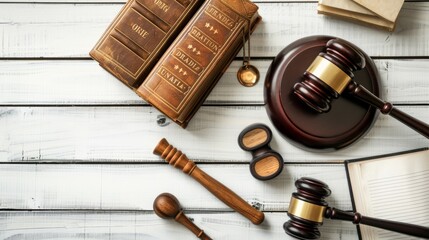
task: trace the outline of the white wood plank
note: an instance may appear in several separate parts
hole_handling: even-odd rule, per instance
[[[0,61],[0,103],[9,105],[22,104],[50,105],[53,104],[107,104],[111,105],[136,104],[147,104],[139,96],[102,68],[94,61],[89,60],[55,61],[57,60],[39,61],[11,61]],[[229,104],[233,103],[256,104],[263,104],[263,98],[262,90],[266,72],[271,61],[267,60],[253,61],[251,63],[257,65],[261,75],[260,83],[256,87],[250,88],[243,87],[239,84],[236,78],[237,71],[243,62],[239,61],[234,61],[225,73],[215,89],[211,93],[207,99],[207,103],[212,104]]]
[[[183,129],[167,120],[165,126],[158,126],[156,122],[160,112],[150,107],[0,107],[0,162],[17,161],[111,161],[161,161],[158,157],[152,154],[153,149],[162,137],[166,137],[171,143],[184,151],[191,158],[197,161],[246,162],[250,161],[250,153],[242,151],[237,144],[237,138],[240,132],[247,126],[256,122],[264,123],[270,126],[273,131],[272,147],[281,153],[287,161],[341,161],[346,159],[362,157],[388,153],[428,146],[428,140],[389,116],[380,116],[371,130],[365,137],[346,149],[329,153],[310,152],[296,148],[281,137],[271,124],[263,106],[250,107],[220,107],[206,106],[201,108],[189,125],[187,129]],[[429,122],[429,113],[427,106],[414,106],[404,107],[399,108],[424,122]]]
[[[0,0],[0,3],[15,3],[19,2],[26,3],[78,3],[124,3],[127,1],[125,0]],[[261,3],[270,2],[277,2],[281,3],[290,2],[303,2],[307,3],[311,2],[316,3],[319,1],[313,0],[258,0],[254,1],[251,1],[257,4]],[[414,0],[405,0],[405,2],[416,1]],[[422,2],[428,0],[417,0]]]
[[[0,0],[0,3],[51,3],[124,3],[127,1],[125,0]],[[257,4],[259,3],[270,2],[312,2],[316,3],[318,1],[312,0],[309,1],[305,0],[259,0],[255,1],[251,1]],[[412,1],[410,0],[405,0],[408,1]]]
[[[0,190],[1,194],[0,203],[0,209],[23,209],[27,210],[60,209],[135,210],[152,210],[153,201],[160,193],[167,192],[171,193],[177,197],[185,209],[192,210],[202,210],[231,211],[231,209],[212,195],[197,182],[187,175],[167,164],[106,164],[102,165],[96,164],[0,164]],[[258,206],[262,211],[287,211],[291,194],[295,190],[294,181],[303,176],[309,176],[326,182],[332,190],[332,196],[327,199],[332,206],[348,210],[352,209],[344,167],[342,164],[332,165],[325,164],[299,165],[285,165],[285,170],[276,178],[269,181],[260,181],[252,177],[247,164],[210,164],[199,167],[231,189],[248,202]]]
[[[114,4],[115,3],[124,3],[127,1],[125,0],[37,0],[33,1],[29,0],[0,0],[0,3],[52,3],[57,3],[55,4],[62,3],[110,3]],[[318,1],[314,0],[309,0],[311,1],[303,0],[259,0],[255,1],[251,1],[257,4],[261,3],[270,2],[304,2],[309,3],[307,2],[312,2],[316,3]],[[405,0],[408,1],[412,1],[410,0]]]
[[[288,44],[302,37],[321,34],[342,37],[356,44],[372,56],[429,56],[428,32],[429,26],[429,2],[406,2],[400,14],[396,30],[392,33],[316,14],[316,3],[259,3],[260,13],[264,19],[252,38],[252,56],[270,57],[274,56]],[[25,57],[88,57],[88,53],[121,8],[123,4],[27,4],[3,3],[0,9],[0,28],[2,44],[0,46],[0,57],[6,58]]]
[[[62,211],[54,212],[7,212],[0,212],[0,239],[24,240],[35,239],[66,239],[73,240],[84,239],[101,240],[110,239],[114,240],[159,239],[198,239],[182,226],[172,220],[161,219],[152,213],[130,212],[66,212]],[[266,220],[262,225],[256,226],[249,223],[233,213],[186,213],[191,219],[213,239],[246,239],[253,240],[268,239],[272,240],[281,239],[294,240],[285,234],[282,225],[288,218],[285,213],[266,213]],[[330,240],[335,239],[357,239],[356,227],[349,223],[337,222],[326,220],[324,226],[320,228],[322,239]]]
[[[380,86],[382,90],[381,95],[384,100],[394,103],[407,104],[418,104],[420,100],[413,100],[416,99],[421,99],[421,103],[429,103],[429,90],[424,88],[429,86],[429,60],[403,59],[405,60],[374,60],[380,76]]]
[[[255,122],[270,124],[263,106],[216,107],[204,106],[185,131],[172,123],[162,127],[155,124],[159,113],[151,107],[123,106],[129,104],[146,105],[141,99],[90,60],[10,60],[6,58],[87,58],[90,50],[123,5],[124,0],[0,0],[0,59],[0,106],[0,127],[0,239],[173,239],[194,239],[192,235],[176,223],[156,217],[151,210],[153,200],[160,192],[172,192],[178,197],[190,217],[215,239],[290,239],[282,229],[294,181],[301,176],[311,176],[327,182],[333,191],[332,197],[328,198],[330,205],[348,210],[351,206],[343,164],[286,164],[284,172],[274,180],[262,182],[251,177],[247,164],[222,164],[229,162],[249,162],[250,154],[241,150],[236,143],[237,134],[246,126]],[[396,56],[429,57],[429,2],[407,2],[401,13],[396,31],[391,33],[315,14],[316,1],[270,1],[260,0],[258,4],[264,21],[252,38],[252,54],[256,57],[273,57],[289,43],[301,37],[317,34],[330,34],[348,39],[373,56]],[[366,137],[349,148],[332,153],[311,153],[292,146],[274,130],[273,149],[279,150],[286,160],[303,163],[324,161],[339,162],[346,159],[376,155],[429,146],[428,141],[390,117],[382,116]],[[239,215],[234,213],[189,177],[165,164],[151,152],[161,137],[165,137],[199,163],[200,167],[232,189],[248,201],[260,206],[265,211],[281,211],[276,213],[266,212],[266,223],[256,227]],[[427,89],[428,59],[392,60],[376,60],[381,74],[384,98],[402,104],[424,104],[400,108],[427,122],[429,118]],[[254,88],[240,88],[235,79],[236,60],[209,97],[207,104],[263,104],[262,83]],[[321,229],[323,239],[357,239],[356,230],[352,224],[327,221]],[[255,61],[263,74],[262,82],[270,60]],[[57,105],[54,107],[21,107],[12,105]],[[69,107],[70,105],[119,105],[110,107],[95,106]],[[205,164],[201,162],[215,162],[218,164]],[[70,163],[83,161],[87,164]]]
[[[100,67],[95,61],[87,60],[48,60],[44,61],[32,60],[2,60],[0,64],[0,104],[7,105],[52,105],[71,104],[75,105],[104,104],[114,105],[135,104],[145,104],[145,102],[119,81]],[[375,60],[379,72],[383,98],[397,104],[420,104],[429,102],[429,81],[427,81],[429,74],[429,60],[425,59],[393,60],[389,59]],[[251,63],[258,67],[261,74],[260,83],[251,88],[242,87],[236,79],[236,72],[242,61],[234,61],[207,99],[206,104],[264,104],[263,90],[266,73],[272,60],[255,60]]]

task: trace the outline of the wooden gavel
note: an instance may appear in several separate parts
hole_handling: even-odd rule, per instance
[[[155,213],[160,217],[166,219],[173,219],[181,224],[187,228],[192,232],[199,238],[203,240],[213,240],[208,235],[191,221],[187,218],[183,212],[179,202],[175,196],[169,193],[162,193],[154,200],[153,207]]]
[[[380,110],[381,113],[389,115],[395,118],[429,139],[429,125],[395,108],[391,103],[383,101],[361,85],[352,80],[354,77],[353,72],[361,69],[365,67],[365,58],[363,54],[352,46],[344,41],[339,39],[332,39],[326,43],[326,52],[321,52],[305,72],[302,81],[294,85],[294,94],[311,108],[321,113],[330,111],[332,98],[338,98],[341,93],[345,92],[349,95],[358,99]]]
[[[192,161],[188,159],[186,155],[169,144],[167,140],[164,137],[157,145],[154,150],[154,154],[158,155],[170,164],[179,169],[193,178],[201,184],[215,196],[227,205],[248,219],[254,224],[261,224],[264,219],[264,213],[254,208],[231,190],[213,178],[203,171]]]
[[[316,179],[304,177],[297,180],[295,185],[299,191],[292,193],[288,214],[290,220],[284,223],[283,228],[287,234],[299,239],[317,239],[321,236],[318,227],[322,225],[324,218],[328,218],[333,219],[349,221],[355,224],[361,224],[384,229],[417,237],[429,238],[429,228],[411,224],[385,220],[363,216],[359,213],[355,212],[348,212],[329,207],[325,200],[332,192],[325,183]]]

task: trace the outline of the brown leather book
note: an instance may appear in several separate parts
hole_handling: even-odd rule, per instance
[[[256,25],[261,19],[257,12],[258,6],[247,0],[207,0],[182,31],[158,62],[154,68],[136,92],[143,98],[178,124],[185,128],[193,116],[243,45],[243,34],[247,37],[249,32],[253,31]]]
[[[138,88],[161,56],[190,19],[200,7],[204,0],[129,0],[122,9],[90,53],[90,56],[95,60],[104,68],[131,88]]]

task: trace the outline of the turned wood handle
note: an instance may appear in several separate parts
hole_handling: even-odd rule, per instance
[[[196,235],[199,239],[206,240],[212,240],[206,233],[197,226],[188,218],[187,218],[183,212],[184,211],[180,211],[178,215],[175,217],[175,221],[179,222],[180,223],[187,228]]]
[[[162,139],[154,149],[154,154],[161,156],[164,159],[171,165],[181,170],[195,179],[220,200],[233,209],[248,219],[254,224],[261,224],[264,219],[264,214],[256,209],[228,188],[197,167],[195,163],[187,158],[185,154],[178,150],[168,143],[166,139]]]
[[[325,217],[332,219],[343,220],[352,222],[355,224],[361,224],[375,227],[395,232],[406,234],[412,236],[418,237],[429,238],[429,227],[420,226],[412,224],[393,221],[374,218],[360,215],[360,213],[348,212],[333,208],[328,208]]]
[[[254,208],[239,196],[232,191],[221,183],[216,180],[202,170],[196,167],[191,176],[201,184],[214,195],[223,202],[230,207],[245,217],[249,219],[252,223],[257,225],[262,223],[264,219],[264,214],[260,211]]]
[[[349,85],[349,89],[348,93],[357,98],[379,109],[381,113],[389,115],[395,118],[406,125],[413,129],[427,138],[429,138],[429,125],[409,115],[394,107],[391,103],[383,101],[373,94],[368,90],[361,85],[356,83],[352,81]]]

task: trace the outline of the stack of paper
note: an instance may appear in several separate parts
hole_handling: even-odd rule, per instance
[[[386,29],[390,31],[394,30],[397,17],[404,2],[404,0],[334,0],[319,0],[318,9],[318,13],[340,17],[368,24]]]

